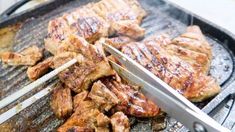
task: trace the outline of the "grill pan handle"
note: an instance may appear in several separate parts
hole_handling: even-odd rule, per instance
[[[0,15],[0,19],[4,19],[11,15],[13,13],[19,8],[21,7],[28,2],[32,0],[21,0],[19,1],[13,5],[11,6],[7,9]]]

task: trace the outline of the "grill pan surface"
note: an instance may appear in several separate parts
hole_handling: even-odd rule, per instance
[[[148,12],[148,16],[144,20],[141,26],[146,29],[146,37],[155,34],[166,33],[173,37],[175,37],[184,32],[187,26],[192,24],[199,25],[213,49],[213,59],[210,71],[211,76],[215,77],[221,85],[223,90],[219,95],[214,98],[207,101],[196,104],[197,106],[201,108],[219,122],[228,128],[235,131],[235,108],[234,104],[235,100],[235,83],[233,83],[235,77],[234,70],[234,62],[235,42],[235,37],[232,35],[221,30],[221,28],[214,25],[175,6],[164,1],[156,0],[150,0],[146,1],[140,1],[143,8]],[[33,44],[37,44],[39,47],[43,47],[45,36],[46,38],[48,21],[63,14],[63,13],[72,11],[73,9],[93,1],[89,0],[81,0],[67,1],[67,4],[57,7],[61,3],[66,3],[62,0],[58,0],[56,5],[46,5],[42,6],[38,9],[15,16],[0,22],[0,28],[21,21],[26,18],[21,28],[16,34],[12,51],[19,51]],[[60,120],[55,117],[49,106],[50,95],[48,95],[24,110],[0,126],[0,129],[4,131],[53,131],[65,120]],[[30,83],[29,79],[27,78],[26,71],[27,67],[23,66],[13,67],[6,67],[1,64],[0,67],[0,99],[2,99]],[[151,120],[153,119],[131,119],[132,127],[131,131],[152,131]],[[170,117],[166,117],[166,128],[162,131],[170,131],[185,130],[180,123]],[[2,113],[13,106],[34,94],[38,91],[44,88],[55,80],[56,80],[56,77],[42,86],[19,99],[17,102],[13,103],[6,108],[0,111]],[[49,55],[46,51],[45,56]],[[52,8],[56,8],[54,10],[50,11]],[[40,12],[43,8],[44,10]]]

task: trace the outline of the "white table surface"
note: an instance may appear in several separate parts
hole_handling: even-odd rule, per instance
[[[208,20],[213,23],[220,26],[234,34],[235,34],[235,0],[167,0],[195,14],[203,18]]]

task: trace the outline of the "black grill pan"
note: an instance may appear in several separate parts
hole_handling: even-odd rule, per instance
[[[211,116],[221,124],[230,129],[235,131],[235,108],[234,104],[235,100],[235,86],[234,79],[235,81],[234,67],[235,37],[234,35],[213,24],[174,5],[162,0],[147,0],[140,2],[144,9],[148,12],[148,16],[144,20],[141,26],[146,28],[146,37],[155,34],[166,33],[173,37],[177,36],[185,31],[187,26],[194,24],[200,26],[208,41],[211,45],[213,49],[213,59],[210,71],[210,75],[216,78],[221,85],[222,91],[219,95],[214,98],[204,102],[195,104]],[[32,44],[36,44],[41,47],[43,46],[43,41],[47,33],[47,27],[48,21],[63,14],[90,2],[95,2],[98,0],[57,0],[55,1],[50,1],[30,10],[22,12],[23,13],[8,16],[10,11],[0,20],[0,28],[6,27],[19,22],[23,23],[22,27],[16,34],[12,51],[19,51]],[[0,131],[54,131],[63,121],[56,118],[50,109],[49,102],[50,95],[48,95],[24,110],[0,126]],[[27,67],[23,66],[13,67],[6,67],[0,64],[0,100],[30,83],[26,75],[26,71]],[[151,124],[152,119],[131,119],[132,125],[131,131],[153,131]],[[179,122],[169,117],[166,117],[166,127],[163,131],[186,131]],[[14,105],[35,93],[39,90],[45,88],[51,81],[42,86],[23,97],[0,112],[1,113],[14,106]],[[45,54],[49,55],[46,51]]]

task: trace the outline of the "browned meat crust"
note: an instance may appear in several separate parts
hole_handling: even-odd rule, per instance
[[[199,102],[209,98],[215,95],[220,91],[220,87],[213,78],[197,72],[190,64],[181,59],[177,56],[168,53],[166,49],[163,48],[160,40],[156,40],[153,36],[152,38],[148,39],[141,43],[131,43],[122,47],[122,51],[130,57],[135,60],[153,73],[174,88],[185,96],[185,97],[194,102]],[[154,37],[157,38],[159,37]]]
[[[103,42],[108,44],[118,49],[121,49],[122,46],[126,44],[134,41],[134,40],[128,37],[124,36],[117,36],[119,37],[107,38],[102,38],[98,41],[95,43],[99,43]]]
[[[57,131],[60,132],[65,132],[72,128],[76,126],[77,127],[88,128],[94,130],[99,130],[108,131],[108,125],[110,122],[108,117],[99,112],[99,110],[95,109],[91,109],[89,110],[88,110],[78,114],[76,113],[73,114],[63,125],[59,127]],[[99,123],[99,124],[97,123],[98,121]]]
[[[69,128],[68,128],[66,132],[93,132],[93,129],[86,127],[72,126]]]
[[[142,38],[144,36],[145,30],[139,26],[143,18],[146,14],[146,12],[144,11],[136,0],[131,1],[127,0],[117,0],[119,1],[111,0],[102,0],[102,1],[95,3],[93,7],[92,5],[94,11],[100,16],[105,19],[109,23],[111,27],[110,28],[109,34],[114,34],[114,33],[128,36],[133,38],[136,39]]]
[[[34,66],[30,67],[28,67],[27,72],[28,78],[33,81],[37,79],[46,73],[47,73],[50,68],[52,63],[52,59],[54,58],[50,57],[46,59]]]
[[[64,118],[68,116],[72,113],[73,108],[71,92],[69,88],[63,87],[63,86],[60,82],[56,87],[54,91],[53,92],[51,100],[51,106],[52,110],[58,118]]]
[[[92,43],[97,40],[101,37],[105,37],[111,35],[115,33],[124,35],[135,38],[135,39],[144,37],[145,30],[139,26],[143,18],[147,13],[144,11],[136,0],[132,1],[126,0],[117,0],[119,1],[111,0],[101,0],[100,2],[89,4],[77,9],[69,14],[64,14],[62,17],[56,18],[50,21],[48,27],[48,37],[45,41],[46,49],[55,55],[55,50],[58,45],[70,35],[73,34],[85,38],[88,42]]]
[[[129,132],[130,130],[130,126],[128,118],[123,112],[116,112],[116,113],[112,115],[111,120],[112,128],[113,132]]]
[[[156,43],[159,43],[161,47],[165,49],[170,55],[174,55],[178,57],[188,63],[193,67],[193,69],[199,73],[207,74],[207,73],[209,69],[211,60],[209,60],[208,55],[204,53],[199,52],[186,48],[182,46],[173,44],[168,35],[164,34],[162,35],[155,35],[151,37],[146,39],[145,41],[149,40],[152,41],[156,41]]]
[[[82,90],[87,90],[89,86],[90,86],[92,82],[102,77],[103,77],[115,74],[114,73],[104,55],[101,45],[93,45],[89,44],[84,40],[80,40],[84,38],[82,38],[72,35],[71,34],[64,42],[59,49],[62,53],[55,56],[53,62],[54,62],[54,66],[57,67],[61,65],[75,57],[78,53],[79,54],[81,55],[83,59],[78,63],[75,64],[69,68],[60,73],[59,76],[60,80],[63,82],[70,88],[75,92],[78,93]]]
[[[84,91],[80,93],[79,93],[73,97],[73,105],[75,111],[76,109],[79,105],[81,102],[85,100],[88,94],[88,91]]]
[[[202,63],[201,65],[203,65],[202,70],[203,73],[208,73],[209,70],[212,57],[212,51],[211,47],[207,41],[206,40],[199,27],[197,26],[189,26],[187,29],[186,33],[184,33],[180,36],[172,40],[172,44],[173,44],[182,48],[186,51],[190,50],[193,55],[194,56],[198,55],[196,59],[199,64]]]
[[[55,44],[59,43],[65,39],[70,35],[72,34],[77,35],[81,37],[83,37],[88,41],[92,43],[100,37],[102,36],[104,37],[108,35],[108,32],[109,24],[91,10],[88,6],[90,6],[91,5],[87,5],[87,6],[79,8],[72,12],[68,14],[65,14],[61,17],[51,20],[48,25],[48,40],[52,40]]]
[[[125,114],[130,115],[137,117],[152,117],[156,116],[159,112],[159,108],[151,101],[146,98],[143,94],[136,90],[132,86],[119,82],[115,79],[109,78],[105,78],[107,79],[103,79],[102,81],[106,86],[108,88],[117,96],[120,101],[120,103],[116,105],[113,109],[113,111],[123,111]]]
[[[88,97],[92,99],[92,101],[94,101],[97,106],[102,111],[108,111],[114,106],[117,104],[118,104],[119,101],[115,94],[110,91],[101,81],[98,81],[94,83],[88,96]]]
[[[25,49],[19,53],[11,52],[4,52],[0,54],[0,59],[1,57],[2,62],[8,65],[35,65],[38,61],[42,59],[43,55],[42,50],[37,47],[37,46],[34,45]]]

